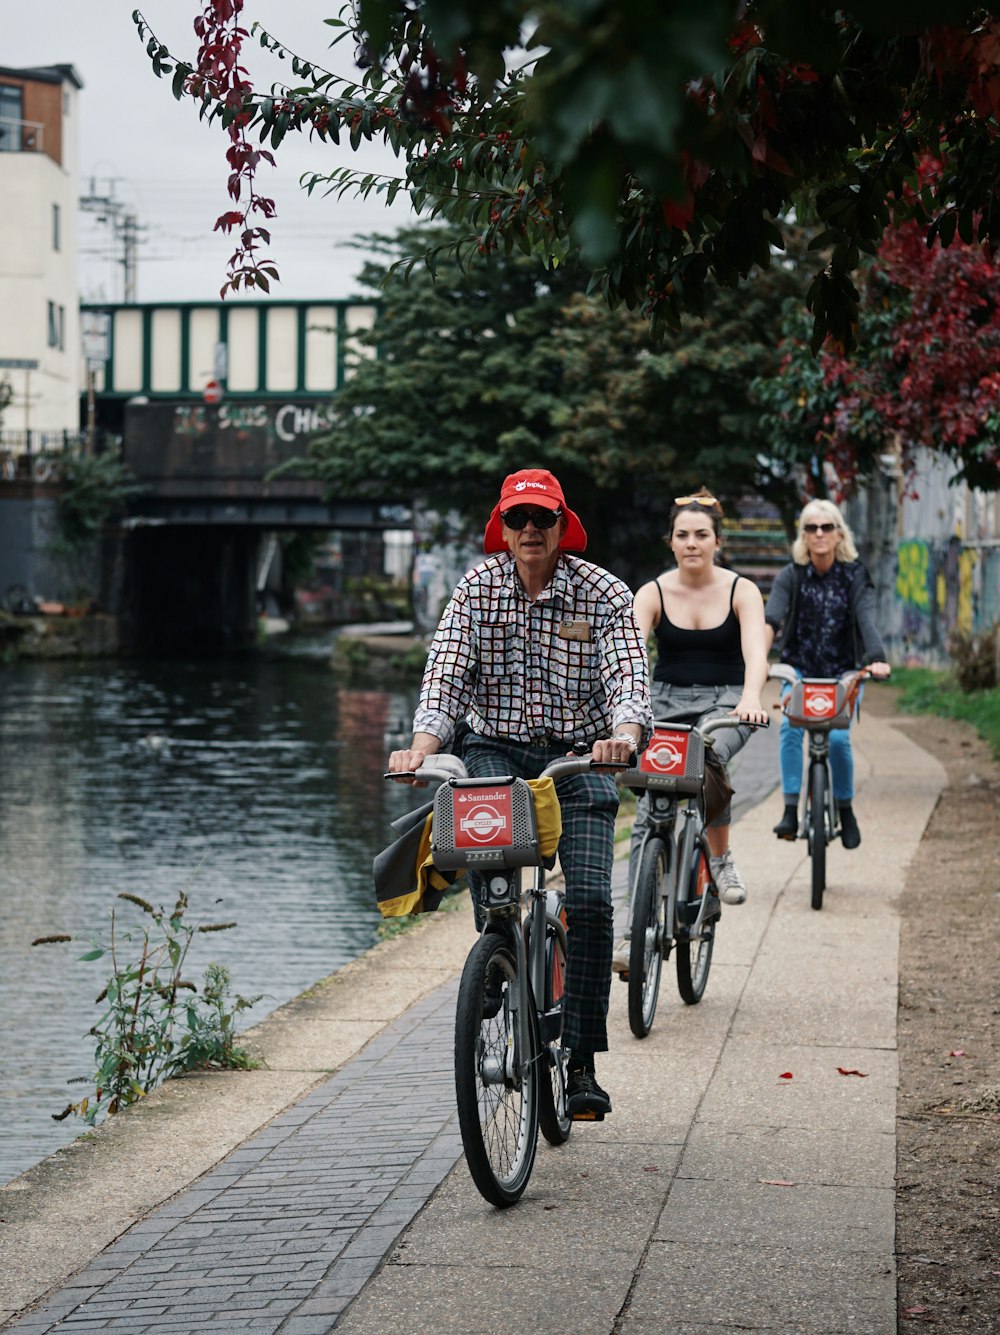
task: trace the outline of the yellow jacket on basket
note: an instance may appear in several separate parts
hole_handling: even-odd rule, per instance
[[[401,832],[400,837],[374,858],[373,869],[377,905],[384,918],[434,911],[438,908],[445,891],[456,879],[458,871],[441,871],[434,866],[431,850],[431,831],[433,804],[433,799],[392,822],[392,828]],[[553,779],[528,779],[533,795],[541,858],[548,860],[555,855],[561,833],[561,813]]]

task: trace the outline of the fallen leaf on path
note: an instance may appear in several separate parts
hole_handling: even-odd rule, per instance
[[[782,1187],[793,1187],[798,1184],[792,1181],[776,1179],[759,1179],[759,1182],[764,1185],[772,1185]]]
[[[778,1078],[784,1080],[790,1080],[794,1078],[793,1073],[789,1071],[780,1074]]]
[[[659,1171],[658,1167],[654,1166],[645,1166],[643,1171],[650,1172],[657,1172]]]
[[[901,1316],[905,1318],[910,1317],[926,1316],[933,1320],[933,1318],[930,1313],[930,1309],[922,1305],[915,1306],[901,1309]]]
[[[867,1078],[868,1073],[861,1072],[860,1070],[853,1068],[845,1068],[837,1066],[838,1073],[844,1076],[855,1076],[863,1078]]]
[[[965,1049],[957,1049],[949,1052],[948,1055],[951,1057],[962,1057],[966,1055]]]

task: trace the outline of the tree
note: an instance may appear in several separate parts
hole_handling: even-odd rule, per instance
[[[993,251],[1000,243],[1000,11],[966,0],[680,0],[531,0],[362,0],[328,25],[357,51],[359,78],[343,81],[252,25],[260,44],[285,60],[294,83],[255,93],[240,62],[244,0],[204,0],[195,27],[201,45],[196,59],[176,62],[137,12],[135,18],[157,74],[172,72],[175,96],[191,95],[228,133],[232,209],[218,221],[238,238],[226,288],[269,287],[277,267],[261,256],[274,206],[257,188],[257,173],[286,135],[296,130],[333,144],[381,137],[403,158],[400,176],[383,178],[342,168],[312,177],[314,191],[408,192],[417,211],[463,225],[457,256],[524,250],[551,268],[577,255],[608,303],[642,310],[656,336],[702,308],[709,282],[735,287],[784,244],[787,217],[820,224],[816,245],[829,258],[809,289],[814,349],[828,339],[843,353],[855,346],[859,296],[850,276],[891,227],[914,218],[948,246],[956,233]],[[919,191],[913,190],[916,160],[924,152],[947,161],[946,171]]]
[[[807,462],[813,491],[826,493],[829,462],[837,490],[849,490],[858,474],[870,473],[881,455],[891,454],[910,470],[915,447],[926,446],[954,461],[956,477],[982,489],[1000,489],[1000,265],[977,246],[959,242],[947,248],[912,222],[885,238],[862,286],[860,350],[851,360],[825,350],[815,362],[808,352],[800,318],[790,316],[780,374],[755,386],[757,397],[769,411],[764,423],[774,434],[777,451],[791,463]]]
[[[779,369],[772,329],[789,294],[804,291],[808,261],[800,244],[801,268],[785,263],[759,275],[741,291],[708,293],[706,317],[657,344],[640,316],[583,294],[586,275],[571,263],[545,275],[527,255],[497,256],[462,268],[444,260],[435,277],[418,268],[408,283],[385,286],[378,320],[351,360],[352,373],[332,402],[333,429],[313,443],[306,467],[340,495],[396,495],[466,517],[470,534],[479,531],[504,473],[535,464],[552,467],[589,523],[593,556],[623,573],[645,568],[659,544],[671,498],[707,483],[727,502],[755,489],[791,512],[800,503],[796,480],[768,463],[769,443],[748,393],[754,375]],[[367,263],[360,280],[377,292],[398,257],[420,246],[447,250],[457,229],[441,227],[377,239],[379,260]]]

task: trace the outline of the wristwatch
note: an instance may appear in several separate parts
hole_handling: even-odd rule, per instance
[[[613,742],[625,742],[634,750],[638,750],[638,744],[634,738],[628,734],[616,734],[609,739]]]

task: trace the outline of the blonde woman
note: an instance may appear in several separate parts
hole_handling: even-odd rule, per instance
[[[875,677],[888,677],[890,670],[875,622],[875,597],[871,578],[861,562],[850,530],[838,507],[826,499],[809,501],[800,515],[790,563],[779,572],[765,607],[767,650],[777,640],[781,661],[795,668],[800,676],[834,678],[853,668],[866,665]],[[795,840],[798,828],[797,813],[803,770],[803,728],[793,726],[784,715],[778,744],[785,812],[773,832],[781,839]],[[834,794],[840,810],[843,847],[857,849],[862,837],[853,810],[853,761],[849,729],[830,731],[830,762]]]

